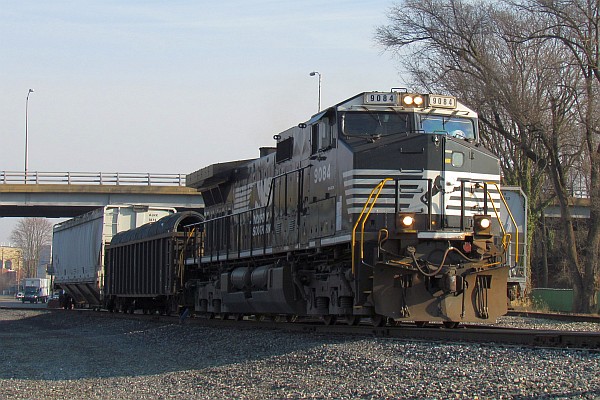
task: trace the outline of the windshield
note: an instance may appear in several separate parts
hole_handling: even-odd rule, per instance
[[[458,117],[447,117],[435,115],[423,115],[421,118],[421,125],[422,129],[425,133],[440,134],[446,134],[455,137],[470,139],[475,139],[475,131],[473,121],[470,119]]]
[[[409,119],[408,114],[403,114],[387,112],[349,112],[344,114],[343,119],[343,133],[348,136],[361,136],[378,137],[406,132],[410,132]]]

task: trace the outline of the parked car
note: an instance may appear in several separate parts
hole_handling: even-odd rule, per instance
[[[15,299],[20,300],[24,297],[24,293],[20,291],[15,294]]]

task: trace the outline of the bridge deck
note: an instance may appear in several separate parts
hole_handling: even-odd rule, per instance
[[[179,210],[200,209],[204,207],[202,196],[195,189],[184,187],[185,175],[168,174],[78,173],[50,173],[32,172],[27,174],[27,181],[24,172],[14,173],[4,171],[0,173],[0,217],[72,217],[109,204],[140,204],[152,206],[171,206]]]

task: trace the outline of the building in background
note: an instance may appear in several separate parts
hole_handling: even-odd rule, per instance
[[[49,270],[52,259],[52,253],[51,249],[52,249],[51,245],[45,245],[40,248],[39,260],[36,271],[36,276],[34,277],[41,278],[50,278],[48,269]]]
[[[15,294],[18,290],[18,283],[21,278],[21,273],[23,262],[21,248],[9,246],[0,246],[0,258],[1,262],[0,267],[0,294]]]

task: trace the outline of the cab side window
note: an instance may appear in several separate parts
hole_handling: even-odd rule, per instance
[[[319,136],[320,138],[319,131],[319,123],[315,123],[311,128],[311,154],[316,154],[320,148],[319,143]]]
[[[330,124],[328,117],[323,119],[311,126],[311,154],[315,154],[320,151],[325,151],[335,147],[334,129],[334,125]]]

